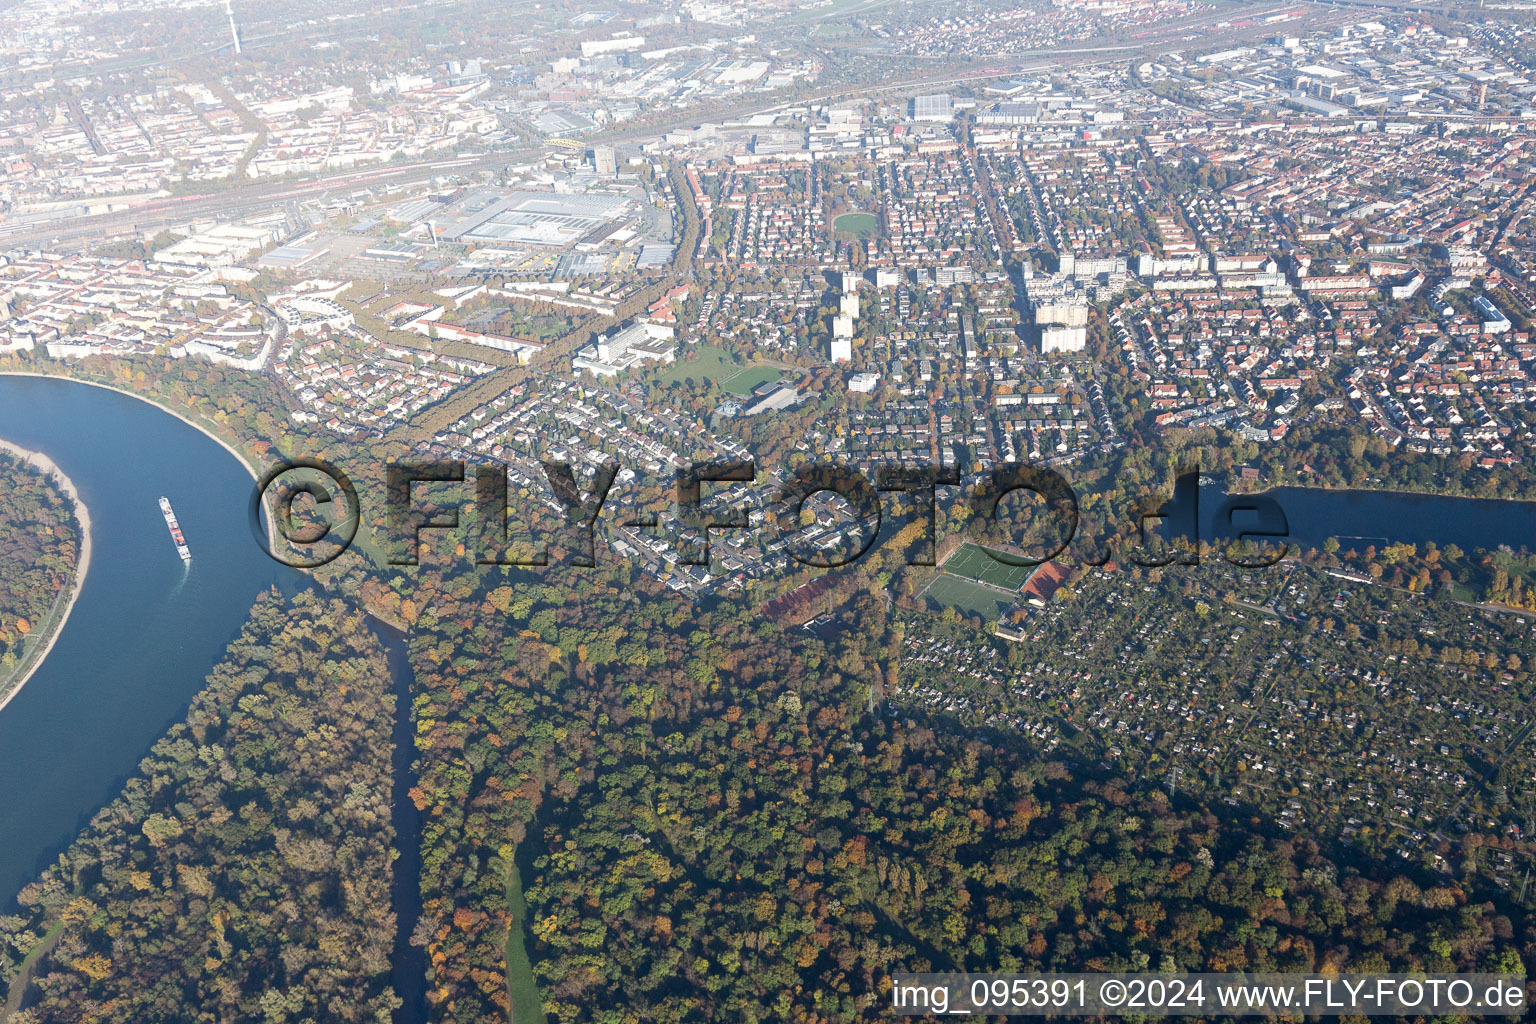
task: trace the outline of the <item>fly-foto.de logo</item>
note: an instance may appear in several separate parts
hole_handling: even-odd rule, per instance
[[[942,539],[938,516],[980,534],[987,555],[1006,565],[1032,567],[1055,559],[1080,539],[1075,555],[1094,565],[1119,556],[1145,567],[1199,564],[1198,526],[1169,535],[1164,507],[1130,510],[1106,547],[1103,536],[1082,537],[1079,496],[1063,475],[1049,467],[1009,462],[963,477],[951,466],[878,464],[871,473],[846,462],[810,462],[763,480],[751,458],[692,462],[678,468],[669,485],[648,487],[654,502],[613,501],[621,466],[611,459],[581,467],[559,460],[541,460],[542,487],[512,489],[506,466],[448,459],[390,463],[385,468],[381,547],[390,566],[418,565],[422,540],[432,532],[453,532],[476,565],[542,567],[555,564],[592,568],[598,564],[597,528],[605,508],[619,503],[627,510],[609,518],[622,529],[668,537],[669,559],[682,566],[711,566],[712,539],[725,531],[748,531],[763,545],[808,568],[836,568],[858,560],[879,542],[892,503],[899,502],[906,521],[903,558],[907,565],[933,566]],[[346,472],[320,459],[298,459],[273,465],[258,482],[249,507],[253,534],[273,558],[298,568],[313,568],[332,561],[354,545],[364,514],[357,486]],[[1273,497],[1257,495],[1227,500],[1219,516],[1225,537],[1246,543],[1276,541],[1288,535],[1285,515]],[[842,521],[835,544],[804,513],[817,496],[838,499]],[[1283,543],[1260,550],[1224,551],[1231,564],[1254,568],[1277,564],[1289,551]],[[735,502],[711,501],[711,488],[751,485]],[[1198,488],[1191,487],[1190,524],[1198,523]],[[1193,482],[1199,470],[1190,470],[1178,479]]]

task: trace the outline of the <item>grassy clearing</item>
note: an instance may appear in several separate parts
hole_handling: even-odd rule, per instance
[[[660,374],[660,380],[667,383],[679,383],[689,380],[719,380],[740,371],[741,367],[731,361],[728,355],[720,348],[702,344],[694,347],[692,359],[672,364]]]
[[[667,383],[678,383],[689,380],[709,380],[717,383],[726,390],[739,395],[749,394],[753,388],[766,381],[776,380],[783,375],[782,370],[762,364],[744,366],[732,360],[729,354],[716,346],[700,345],[695,348],[693,358],[681,363],[675,363],[662,372],[660,379]]]
[[[508,990],[512,1008],[511,1021],[516,1024],[543,1024],[546,1020],[524,939],[527,911],[527,906],[523,895],[519,871],[515,863],[511,865],[507,883],[507,901],[512,921],[505,950]]]
[[[33,972],[37,963],[55,947],[65,928],[65,922],[61,920],[51,925],[39,943],[29,951],[18,966],[17,972],[10,985],[6,1001],[0,1005],[0,1020],[9,1020],[19,1011],[26,992],[31,984]]]
[[[872,237],[877,231],[877,221],[874,215],[867,213],[849,213],[836,218],[833,223],[834,232],[850,235],[861,240]]]

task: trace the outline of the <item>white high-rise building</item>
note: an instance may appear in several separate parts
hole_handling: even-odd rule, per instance
[[[835,337],[830,342],[830,357],[832,362],[851,362],[851,337]]]
[[[1041,328],[1041,349],[1044,354],[1082,351],[1086,345],[1086,327],[1059,325],[1048,325]]]
[[[858,292],[845,292],[840,299],[840,311],[842,315],[852,319],[857,319],[861,313]]]

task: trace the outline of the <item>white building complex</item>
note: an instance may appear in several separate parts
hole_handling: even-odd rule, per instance
[[[669,326],[643,321],[637,321],[584,347],[573,357],[572,366],[575,371],[586,369],[603,376],[613,376],[642,362],[655,361],[670,363],[675,359],[674,329]]]
[[[354,318],[348,309],[332,299],[306,296],[296,296],[281,301],[275,305],[275,311],[290,333],[296,335],[316,333],[329,329],[342,329],[352,325]]]

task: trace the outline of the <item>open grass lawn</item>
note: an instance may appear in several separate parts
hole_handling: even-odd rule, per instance
[[[691,358],[668,366],[661,374],[661,380],[668,383],[679,383],[689,380],[708,380],[717,381],[733,375],[741,370],[721,348],[705,345],[698,345],[691,350]]]
[[[833,223],[834,232],[847,234],[859,239],[866,239],[872,237],[877,229],[877,220],[873,214],[865,213],[849,213],[836,218]]]
[[[760,365],[743,366],[733,361],[725,351],[717,347],[701,345],[694,348],[693,357],[684,362],[673,364],[662,373],[661,379],[669,383],[707,379],[718,383],[726,390],[739,395],[747,395],[762,382],[778,380],[784,372],[772,366]]]
[[[505,952],[508,988],[512,1007],[512,1019],[519,1024],[543,1024],[546,1018],[526,947],[524,933],[527,911],[518,868],[514,865],[508,875],[506,893],[512,920]]]
[[[941,564],[944,572],[1015,592],[1029,579],[1034,567],[1013,566],[996,560],[979,545],[968,543],[958,548]]]
[[[967,615],[978,615],[989,621],[999,619],[1014,603],[997,590],[974,583],[957,576],[940,573],[935,575],[923,594],[931,610],[938,611],[951,607]]]

